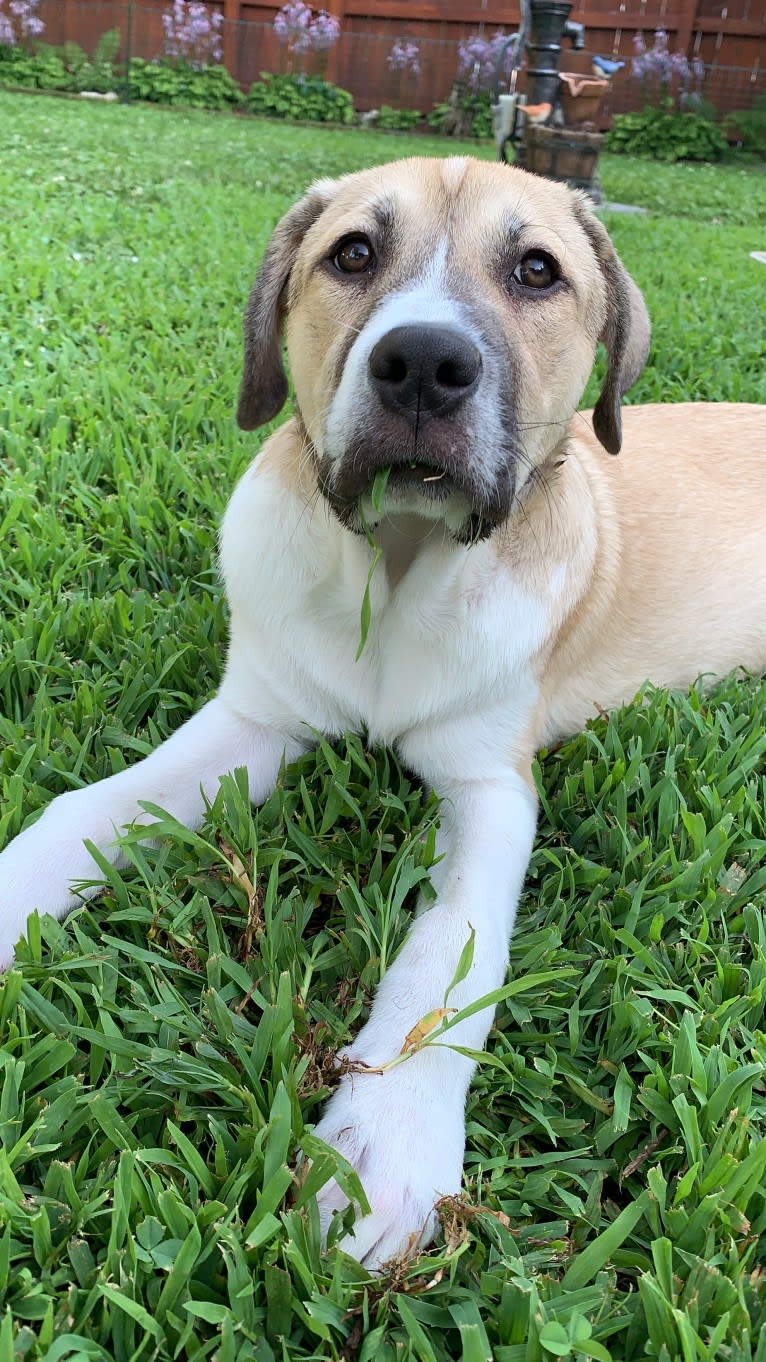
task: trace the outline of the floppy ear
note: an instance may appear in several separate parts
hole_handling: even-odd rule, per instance
[[[642,294],[620,261],[604,227],[583,205],[578,203],[577,216],[591,243],[604,280],[606,304],[606,319],[599,339],[607,349],[608,365],[602,390],[593,412],[593,426],[598,439],[610,454],[619,454],[622,441],[620,399],[634,384],[646,363],[651,335],[651,324]]]
[[[280,411],[287,397],[288,385],[281,350],[281,332],[287,305],[287,286],[295,254],[304,236],[331,200],[335,186],[333,180],[322,180],[313,185],[302,199],[279,222],[268,244],[250,294],[244,317],[244,365],[237,411],[237,422],[242,429],[251,430],[270,420]]]

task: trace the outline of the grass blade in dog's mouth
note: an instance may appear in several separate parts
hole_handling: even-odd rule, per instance
[[[369,526],[360,511],[365,536],[373,552],[364,591],[360,614],[360,640],[354,661],[359,661],[366,644],[372,615],[370,592],[372,580],[379,562],[383,554],[383,550],[377,543]],[[370,496],[372,508],[377,515],[381,515],[386,489],[392,468],[388,465],[378,470],[373,483]]]
[[[446,468],[422,461],[412,461],[385,467],[376,474],[370,494],[370,503],[376,514],[382,513],[386,492],[390,495],[399,492],[435,491],[442,486],[444,491],[451,489],[452,483]]]
[[[376,473],[371,492],[371,502],[373,510],[379,514],[382,510],[386,489],[391,473],[391,466],[387,465],[380,469]]]

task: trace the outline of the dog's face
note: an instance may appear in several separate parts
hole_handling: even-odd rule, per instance
[[[319,486],[342,522],[356,531],[377,518],[370,496],[377,472],[389,468],[384,508],[442,520],[458,540],[484,536],[507,517],[512,501],[532,475],[556,455],[588,378],[599,338],[609,350],[609,371],[593,420],[605,448],[617,453],[620,445],[620,397],[635,380],[646,358],[649,330],[643,301],[583,198],[558,185],[506,166],[456,158],[406,161],[315,185],[277,227],[254,286],[245,320],[245,368],[237,419],[248,429],[274,416],[287,396],[278,335],[284,315],[298,410],[317,469]]]

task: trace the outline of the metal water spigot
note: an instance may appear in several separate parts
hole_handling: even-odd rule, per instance
[[[571,20],[567,20],[564,26],[563,34],[563,38],[571,40],[573,50],[578,51],[583,50],[585,46],[585,29],[584,24]]]

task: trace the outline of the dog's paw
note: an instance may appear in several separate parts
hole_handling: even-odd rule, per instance
[[[413,1256],[432,1241],[439,1221],[434,1206],[443,1197],[460,1191],[464,1145],[463,1089],[456,1091],[446,1082],[443,1064],[432,1062],[437,1056],[422,1054],[383,1074],[352,1072],[345,1075],[315,1132],[326,1143],[335,1147],[358,1172],[371,1212],[356,1219],[353,1232],[342,1239],[339,1246],[373,1271],[380,1271],[389,1261]],[[320,1191],[318,1198],[323,1238],[327,1233],[334,1211],[346,1208],[350,1201],[333,1180]]]
[[[97,878],[99,869],[84,844],[85,837],[105,840],[109,832],[113,840],[114,833],[93,793],[93,787],[61,795],[51,803],[38,821],[17,836],[0,855],[0,971],[9,968],[13,961],[15,945],[25,929],[27,919],[34,910],[61,918],[86,895],[74,895],[70,884]]]

